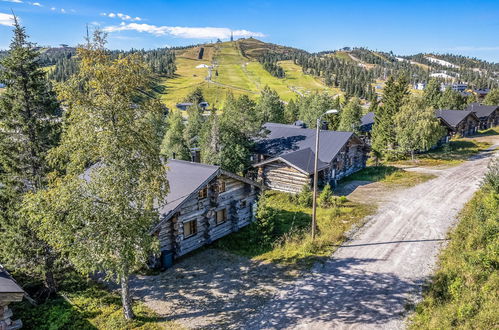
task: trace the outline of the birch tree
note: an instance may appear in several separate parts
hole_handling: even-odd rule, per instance
[[[158,135],[163,109],[160,101],[152,97],[152,78],[150,70],[138,54],[111,60],[104,47],[106,36],[97,30],[93,39],[86,47],[78,48],[79,72],[58,88],[59,96],[66,108],[64,125],[60,145],[49,154],[50,160],[61,169],[50,182],[49,188],[29,196],[25,207],[27,216],[38,223],[41,235],[56,249],[68,257],[75,269],[84,274],[100,272],[121,284],[121,294],[125,319],[130,319],[134,317],[129,289],[129,277],[134,270],[144,265],[150,255],[157,247],[157,241],[149,232],[158,217],[157,208],[167,192],[166,169],[159,156],[160,146]]]

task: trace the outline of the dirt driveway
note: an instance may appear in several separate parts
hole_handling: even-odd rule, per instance
[[[183,260],[167,271],[156,276],[139,276],[132,281],[133,293],[159,314],[190,328],[278,329],[287,328],[314,329],[398,329],[402,328],[407,305],[419,298],[422,284],[432,272],[438,252],[459,211],[475,192],[493,153],[488,151],[456,167],[430,170],[436,178],[411,188],[400,190],[392,190],[382,196],[378,211],[364,227],[346,244],[338,249],[331,259],[315,267],[311,272],[299,277],[286,276],[282,269],[271,264],[263,264],[213,249],[203,251]],[[369,184],[362,183],[358,189],[375,193],[379,187],[372,189]]]

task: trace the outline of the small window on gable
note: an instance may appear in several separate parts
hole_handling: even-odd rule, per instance
[[[223,223],[227,220],[227,209],[221,209],[216,212],[216,223],[217,225]]]
[[[226,185],[225,181],[221,180],[219,180],[218,185],[218,193],[222,193],[226,191]]]
[[[207,198],[208,193],[208,189],[209,188],[205,187],[200,190],[199,189],[198,195],[198,199],[203,199]]]
[[[197,234],[197,220],[193,220],[185,222],[184,223],[184,239],[188,238]]]
[[[246,208],[247,206],[247,201],[246,200],[242,200],[240,203],[240,208]]]

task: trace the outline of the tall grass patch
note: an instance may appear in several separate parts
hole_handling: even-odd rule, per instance
[[[363,218],[374,211],[374,207],[363,204],[356,204],[344,198],[335,198],[330,207],[318,207],[317,214],[318,234],[314,241],[310,238],[312,208],[304,202],[307,198],[274,191],[267,191],[259,202],[259,209],[257,221],[237,232],[223,238],[215,243],[216,247],[259,260],[275,262],[292,267],[307,267],[323,257],[328,256],[346,239],[345,233],[355,225],[360,223]]]

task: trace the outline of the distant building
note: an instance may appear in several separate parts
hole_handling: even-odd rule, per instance
[[[472,103],[465,109],[468,111],[474,112],[480,121],[479,128],[482,129],[487,129],[499,125],[499,106],[493,106],[485,105],[478,103]]]
[[[184,103],[180,103],[176,104],[176,107],[181,110],[185,111],[186,110],[191,106],[193,105],[193,103],[185,102]]]
[[[465,136],[469,136],[474,134],[478,131],[479,125],[479,120],[475,113],[470,111],[462,110],[436,110],[435,113],[436,117],[440,119],[441,124],[446,128],[448,137],[451,137],[455,135]]]
[[[465,92],[468,88],[468,84],[461,83],[459,84],[453,84],[451,85],[451,89],[454,91],[461,92]]]
[[[209,106],[209,103],[204,101],[205,102],[200,102],[198,105],[201,110],[207,110]]]
[[[490,89],[486,88],[488,89],[474,89],[473,92],[476,95],[478,99],[483,100],[485,97],[490,91]]]
[[[425,89],[427,84],[424,82],[419,82],[414,85],[414,89],[419,90],[423,90]]]
[[[7,86],[4,84],[0,83],[0,88],[4,88]]]

